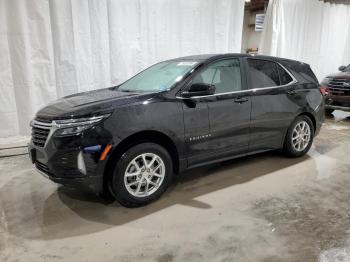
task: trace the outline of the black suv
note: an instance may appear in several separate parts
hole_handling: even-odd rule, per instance
[[[282,149],[289,156],[296,157],[304,155],[309,149],[315,136],[319,131],[324,118],[324,101],[316,78],[308,64],[280,58],[234,54],[202,55],[179,58],[158,63],[141,72],[119,86],[72,95],[60,99],[41,109],[31,123],[32,129],[32,137],[29,148],[32,161],[41,173],[56,183],[67,185],[84,186],[98,194],[112,195],[123,205],[130,207],[144,205],[158,198],[166,189],[172,180],[173,175],[187,169],[232,158],[270,150]]]

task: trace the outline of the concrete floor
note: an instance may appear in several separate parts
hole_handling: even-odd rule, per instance
[[[42,177],[34,171],[26,155],[0,159],[0,261],[138,261],[267,261],[317,261],[321,262],[350,261],[350,115],[336,111],[335,118],[327,120],[308,155],[298,159],[289,159],[274,153],[262,154],[193,170],[181,176],[159,201],[143,208],[127,209],[116,204],[107,205],[92,196],[82,194],[59,187]]]

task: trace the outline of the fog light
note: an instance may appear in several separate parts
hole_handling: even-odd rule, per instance
[[[82,174],[86,175],[86,169],[84,160],[82,152],[80,151],[77,158],[78,169]]]

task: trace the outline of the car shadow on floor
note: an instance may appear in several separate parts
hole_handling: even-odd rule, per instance
[[[190,170],[176,177],[173,184],[159,200],[149,205],[143,207],[130,209],[121,206],[116,202],[112,204],[107,204],[97,197],[64,187],[60,187],[46,199],[43,209],[43,224],[41,230],[43,238],[50,239],[63,238],[69,236],[82,235],[107,229],[114,226],[123,225],[129,222],[148,216],[161,210],[176,205],[184,205],[202,209],[210,209],[211,205],[196,199],[199,197],[213,192],[231,187],[239,184],[246,183],[252,180],[298,164],[309,159],[309,155],[299,158],[286,158],[274,152],[236,159],[224,162]]]

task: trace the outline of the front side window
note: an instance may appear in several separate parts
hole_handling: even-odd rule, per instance
[[[167,61],[156,64],[150,67],[126,81],[118,87],[118,91],[139,92],[157,92],[169,90],[171,89],[173,85],[183,79],[184,76],[198,64],[198,61],[188,60],[181,61],[177,60],[176,61]]]
[[[230,92],[239,91],[242,89],[241,79],[241,75],[239,59],[228,59],[217,62],[210,65],[200,73],[193,79],[192,83],[202,83],[215,85],[216,89],[214,94],[226,93]]]
[[[250,72],[250,76],[253,88],[260,88],[278,86],[280,85],[280,81],[276,65],[274,62],[262,60],[252,59],[248,59],[249,70]]]

